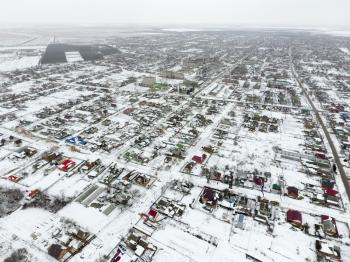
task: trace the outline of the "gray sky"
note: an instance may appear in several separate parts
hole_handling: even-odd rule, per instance
[[[78,24],[82,25],[105,24],[144,24],[149,25],[172,24],[182,25],[186,24],[221,25],[227,24],[232,25],[238,24],[264,26],[332,26],[337,25],[350,27],[350,0],[0,0],[0,26],[6,26],[16,24]]]

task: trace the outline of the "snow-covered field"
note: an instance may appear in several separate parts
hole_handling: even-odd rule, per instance
[[[40,56],[29,56],[25,57],[9,57],[1,58],[0,56],[0,72],[6,72],[13,71],[17,69],[24,69],[37,66],[39,64]]]

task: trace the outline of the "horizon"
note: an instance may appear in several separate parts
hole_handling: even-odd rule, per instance
[[[325,27],[350,28],[350,18],[347,13],[350,8],[350,2],[345,0],[332,1],[328,0],[310,0],[306,1],[300,0],[238,0],[234,1],[220,0],[193,0],[189,1],[181,0],[176,1],[166,0],[151,0],[147,1],[133,0],[126,2],[107,0],[77,0],[73,1],[65,0],[33,0],[29,1],[21,0],[4,0],[2,4],[2,15],[0,19],[0,27],[23,26],[27,25],[32,26],[42,25],[55,26],[83,25],[96,26],[115,26],[119,25],[156,26],[168,25],[175,26],[183,25],[204,26],[241,26],[239,25],[258,27],[304,27],[319,28]]]

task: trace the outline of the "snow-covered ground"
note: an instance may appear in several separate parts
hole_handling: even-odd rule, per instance
[[[37,66],[39,64],[40,56],[27,56],[25,57],[10,57],[2,58],[2,60],[0,56],[0,72],[6,72],[13,71],[17,69],[24,69]]]
[[[109,261],[121,252],[122,261],[163,261],[317,261],[315,225],[321,225],[324,214],[334,219],[337,226],[337,236],[326,235],[322,229],[324,247],[339,246],[343,261],[350,261],[349,232],[350,204],[340,177],[331,171],[332,154],[310,108],[292,73],[286,36],[262,40],[250,33],[230,36],[216,32],[215,36],[192,29],[164,29],[161,34],[140,34],[120,41],[122,54],[91,62],[83,61],[79,52],[66,52],[68,63],[37,66],[42,47],[0,49],[0,72],[6,72],[0,92],[0,188],[18,189],[23,196],[17,200],[19,208],[5,214],[0,213],[0,259],[4,259],[18,248],[26,248],[31,255],[30,261],[56,261],[47,252],[53,244],[72,251],[71,261]],[[307,54],[300,55],[299,67],[312,83],[306,87],[311,92],[314,83],[336,104],[345,104],[341,84],[346,86],[347,70],[331,56],[311,62]],[[163,71],[184,72],[184,77],[194,82],[161,77]],[[298,211],[303,220],[293,226],[287,215],[290,210]],[[326,54],[336,54],[342,57],[350,51],[342,43]],[[321,186],[333,183],[334,200],[323,198],[327,191]],[[145,76],[154,77],[155,84],[141,85]],[[326,110],[319,100],[314,103],[323,114]],[[181,90],[190,90],[191,84],[196,87],[189,95]],[[341,148],[336,136],[332,135],[340,152]],[[247,46],[261,46],[251,51]],[[202,58],[208,52],[211,58]],[[86,241],[85,234],[92,238]]]

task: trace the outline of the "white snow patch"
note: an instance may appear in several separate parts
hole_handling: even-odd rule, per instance
[[[25,57],[10,59],[3,61],[0,60],[0,72],[11,71],[18,69],[23,69],[33,67],[39,64],[40,56],[28,56],[26,57]]]
[[[80,61],[84,61],[84,60],[81,55],[79,51],[74,51],[70,52],[65,52],[66,58],[69,63],[80,62]]]

